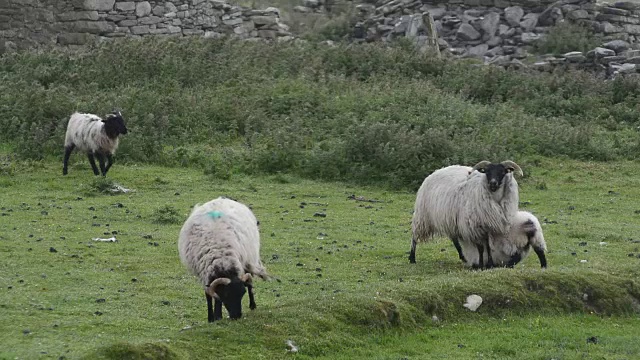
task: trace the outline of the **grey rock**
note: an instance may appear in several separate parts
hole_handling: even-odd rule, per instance
[[[596,16],[596,20],[599,21],[608,21],[614,23],[639,24],[640,24],[640,19],[634,17],[609,14],[605,14],[601,13]]]
[[[628,42],[621,40],[612,40],[614,41],[610,41],[603,44],[601,45],[605,48],[613,50],[615,53],[619,53],[628,49],[629,49],[630,45]]]
[[[627,63],[636,64],[636,65],[640,64],[640,56],[637,56],[629,58],[624,62]]]
[[[617,72],[625,74],[626,73],[632,73],[636,72],[637,66],[636,64],[629,63],[625,63],[619,66],[611,65]]]
[[[583,53],[578,51],[577,51],[566,53],[562,56],[564,57],[570,62],[575,63],[582,62],[586,61],[586,57]]]
[[[521,41],[526,45],[530,45],[534,43],[542,37],[542,35],[531,32],[526,32],[521,35]]]
[[[125,19],[127,20],[123,20],[119,22],[118,21],[118,26],[125,27],[133,26],[138,25],[138,21],[137,20],[133,20]]]
[[[136,7],[136,6],[135,2],[131,1],[127,1],[129,2],[117,2],[115,5],[115,9],[119,11],[134,11]]]
[[[626,10],[618,8],[606,6],[602,7],[601,7],[600,11],[605,14],[610,14],[623,16],[627,16],[631,14],[630,10]]]
[[[511,61],[511,56],[500,55],[496,56],[488,61],[488,64],[499,66],[504,66],[508,65]]]
[[[205,31],[201,29],[182,29],[182,32],[184,36],[185,36],[204,35]]]
[[[640,8],[640,3],[636,2],[628,1],[625,1],[621,2],[616,2],[613,6],[620,9],[631,10],[639,10]]]
[[[114,30],[114,25],[108,22],[104,21],[75,21],[72,27],[74,32],[81,33],[99,34],[103,34],[111,32]]]
[[[538,20],[538,15],[534,13],[529,13],[524,16],[524,17],[520,23],[520,27],[524,30],[522,31],[528,32],[532,31],[537,26]]]
[[[550,7],[541,13],[538,18],[538,24],[541,26],[553,26],[557,24],[564,19],[563,13],[561,9],[557,7]]]
[[[484,33],[492,37],[496,34],[500,20],[500,15],[494,12],[490,12],[486,14],[479,24]]]
[[[238,25],[243,23],[243,22],[242,18],[232,18],[234,19],[229,19],[221,21],[226,25],[231,26],[233,26]]]
[[[115,2],[115,0],[84,0],[83,3],[83,8],[86,10],[109,11],[112,10]]]
[[[268,39],[275,39],[277,36],[277,32],[273,30],[258,30],[258,37]]]
[[[624,31],[630,34],[635,35],[640,35],[640,25],[636,25],[626,24],[623,26]]]
[[[466,56],[473,57],[483,57],[488,50],[489,48],[487,44],[482,44],[475,46],[468,49],[466,53]]]
[[[91,34],[85,33],[62,33],[57,35],[57,43],[64,46],[69,45],[83,45],[91,43],[96,41],[97,36]]]
[[[294,12],[305,13],[312,13],[313,11],[313,9],[303,6],[297,5],[299,6],[294,6],[293,9]]]
[[[146,17],[140,18],[138,20],[138,24],[141,25],[150,25],[160,23],[162,20],[162,18],[155,16],[150,16]]]
[[[621,63],[625,61],[627,57],[623,56],[606,56],[608,57],[604,57],[599,60],[600,63],[608,64],[613,63]]]
[[[321,4],[322,3],[318,0],[303,0],[303,6],[305,6],[311,8],[318,8]]]
[[[616,33],[623,32],[624,28],[617,26],[616,26],[606,21],[601,23],[601,30],[606,34]]]
[[[511,6],[513,7],[509,7],[504,10],[504,15],[505,19],[509,25],[514,26],[518,26],[520,25],[520,21],[524,15],[524,10],[519,6]]]
[[[585,10],[583,9],[580,9],[569,12],[567,15],[568,18],[574,20],[585,19],[589,19],[590,17],[589,13]]]
[[[501,44],[502,42],[502,38],[498,36],[494,36],[490,38],[486,43],[489,47],[495,47]]]
[[[163,16],[165,13],[165,7],[162,5],[156,5],[152,10],[152,14],[155,16]]]
[[[58,14],[58,21],[66,21],[87,20],[91,20],[95,21],[99,19],[98,12],[96,11],[75,11],[71,12],[67,12]]]
[[[457,31],[456,32],[456,37],[461,40],[476,40],[480,38],[481,34],[472,26],[468,24],[461,24]]]
[[[148,1],[144,1],[136,4],[136,8],[135,13],[137,17],[142,17],[147,16],[152,13],[151,12],[151,6],[149,2]]]
[[[414,37],[417,35],[419,28],[423,25],[422,16],[418,14],[414,15],[411,15],[405,32],[404,35],[407,37]]]
[[[446,8],[441,7],[438,7],[434,8],[430,8],[427,10],[431,15],[434,20],[438,20],[445,16],[447,12]]]
[[[177,7],[172,3],[167,1],[164,5],[165,9],[165,13],[174,13],[178,11]]]
[[[596,47],[596,48],[588,52],[587,51],[586,57],[592,59],[590,58],[594,58],[598,59],[606,57],[615,56],[615,51],[605,48],[600,47]]]
[[[141,35],[150,33],[150,29],[148,25],[136,25],[138,26],[134,26],[130,27],[131,33],[135,35]]]

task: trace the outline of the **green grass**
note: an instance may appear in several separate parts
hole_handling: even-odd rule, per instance
[[[102,193],[85,160],[73,158],[68,177],[62,177],[59,162],[11,162],[13,173],[0,176],[0,257],[0,332],[3,336],[0,358],[174,359],[227,358],[422,359],[426,358],[629,359],[640,356],[636,335],[640,320],[640,249],[639,178],[637,162],[596,163],[542,158],[522,164],[526,176],[521,182],[521,207],[535,213],[542,222],[549,249],[549,268],[542,272],[534,255],[513,269],[471,271],[462,267],[450,242],[444,238],[418,247],[416,265],[407,263],[414,192],[308,180],[289,174],[254,177],[234,174],[229,180],[218,180],[195,169],[116,164],[109,174],[110,181],[136,191],[115,195]],[[257,307],[238,321],[206,322],[206,304],[201,288],[178,261],[177,235],[192,206],[221,195],[232,197],[250,205],[261,223],[262,258],[269,272],[279,280],[255,282]],[[474,293],[483,296],[483,304],[475,314],[461,307],[467,295]],[[301,350],[295,355],[286,353],[285,340],[292,340]],[[91,239],[116,235],[118,243],[101,243]],[[349,199],[352,194],[381,202],[365,202]],[[167,215],[180,217],[178,222],[157,220]],[[587,343],[588,338],[596,336],[597,343]],[[313,216],[320,211],[327,217]]]

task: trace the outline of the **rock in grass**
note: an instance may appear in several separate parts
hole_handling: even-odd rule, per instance
[[[292,340],[286,340],[287,351],[289,352],[296,353],[298,352],[298,347],[294,344]]]
[[[462,305],[472,311],[476,311],[482,303],[482,298],[478,295],[472,294],[467,297],[466,302],[466,303]]]

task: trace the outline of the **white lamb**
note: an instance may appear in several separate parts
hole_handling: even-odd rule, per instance
[[[531,213],[524,211],[519,211],[513,219],[511,228],[508,234],[497,236],[491,235],[489,241],[492,253],[492,258],[495,266],[512,267],[528,256],[532,247],[537,255],[542,269],[547,268],[547,263],[545,253],[547,249],[541,226],[537,218]],[[479,261],[477,248],[473,246],[465,246],[463,243],[462,252],[466,261],[467,265],[471,266]]]
[[[252,284],[252,275],[267,279],[268,275],[260,259],[260,236],[256,218],[248,207],[231,199],[221,197],[201,205],[196,205],[181,229],[178,245],[181,260],[191,273],[197,276],[203,285],[207,301],[208,321],[212,322],[222,318],[222,305],[224,305],[233,320],[242,317],[242,299],[248,287],[250,305],[250,309],[256,309]],[[215,309],[212,309],[212,299],[215,299]]]
[[[76,147],[81,151],[86,152],[91,166],[95,175],[101,174],[105,176],[109,169],[114,164],[113,156],[118,146],[120,134],[127,134],[128,131],[120,112],[116,111],[106,116],[104,120],[95,114],[75,113],[70,117],[67,127],[65,139],[65,151],[63,165],[63,175],[67,175],[68,171],[68,161],[72,152]],[[94,156],[98,158],[100,170],[96,167]]]

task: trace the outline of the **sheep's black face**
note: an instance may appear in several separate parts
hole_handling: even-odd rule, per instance
[[[229,284],[224,286],[220,286],[220,289],[216,292],[222,302],[224,306],[227,310],[231,319],[238,319],[242,317],[242,304],[241,302],[243,297],[246,292],[246,288],[244,283],[240,279],[235,279]]]
[[[110,138],[114,138],[121,134],[127,134],[128,130],[125,125],[122,115],[118,111],[118,113],[109,114],[105,120],[103,120],[107,134]]]
[[[485,168],[477,170],[486,175],[488,185],[491,192],[494,192],[498,190],[502,184],[503,181],[506,174],[510,172],[504,165],[500,164],[489,164]]]

